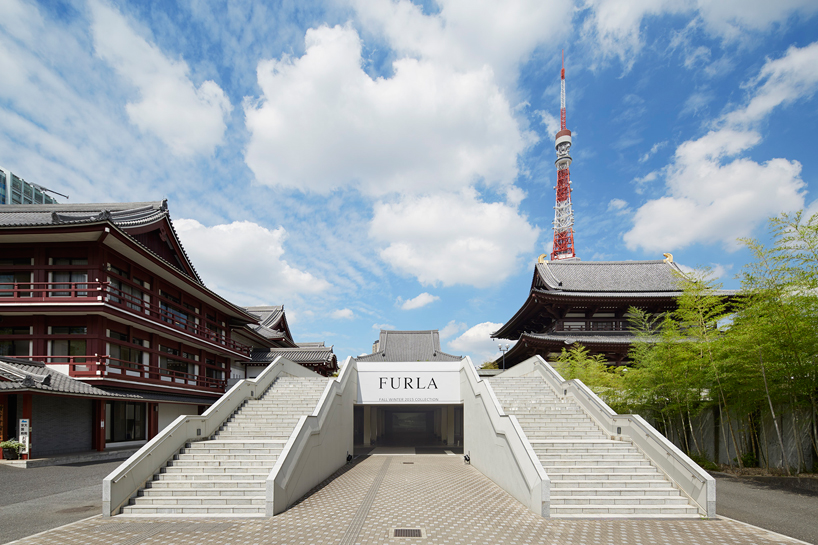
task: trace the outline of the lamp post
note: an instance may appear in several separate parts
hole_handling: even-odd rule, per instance
[[[505,355],[509,350],[509,344],[506,344],[504,348],[502,344],[498,344],[498,349],[502,352],[503,356],[502,361],[502,369],[505,370]]]

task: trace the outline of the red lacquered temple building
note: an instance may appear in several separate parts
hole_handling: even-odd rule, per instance
[[[7,363],[22,359],[45,364],[45,368],[26,365],[18,382],[0,375],[0,411],[0,433],[3,439],[17,435],[16,422],[23,417],[30,420],[34,455],[140,445],[180,415],[201,413],[225,392],[229,382],[257,374],[262,354],[298,348],[287,327],[283,307],[276,307],[276,323],[264,323],[269,314],[235,305],[207,288],[191,263],[172,225],[166,201],[157,202],[98,204],[6,205],[0,207],[0,353]],[[327,375],[338,369],[335,357],[322,354],[319,362],[303,361],[312,369]],[[42,388],[43,377],[55,371],[73,380],[52,382],[60,388]],[[70,386],[79,382],[92,388]]]

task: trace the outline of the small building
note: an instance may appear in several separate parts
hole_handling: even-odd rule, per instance
[[[655,315],[675,310],[677,306],[677,297],[682,294],[678,278],[683,273],[669,254],[666,260],[585,262],[577,258],[554,261],[542,261],[535,265],[534,275],[527,299],[511,319],[492,335],[493,338],[517,341],[505,356],[505,368],[511,367],[537,354],[552,362],[562,351],[577,343],[588,349],[591,354],[602,354],[610,364],[621,365],[628,363],[628,350],[635,337],[629,330],[628,311],[632,306]]]
[[[22,418],[37,424],[30,429],[30,443],[36,443],[38,455],[64,454],[94,450],[105,443],[106,435],[127,438],[141,436],[144,432],[138,427],[145,424],[145,419],[135,418],[135,411],[144,409],[144,400],[137,395],[115,394],[71,378],[50,368],[41,362],[21,359],[0,357],[0,441],[14,437],[19,439],[17,422]]]
[[[359,362],[372,362],[376,361],[385,362],[438,361],[461,361],[462,357],[448,354],[441,351],[439,330],[402,331],[381,330],[378,341],[373,344],[373,354],[359,356],[355,359]]]
[[[392,394],[379,400],[366,400],[354,406],[354,444],[370,446],[375,444],[400,446],[409,444],[422,446],[463,445],[463,408],[461,404],[456,404],[435,398],[424,379],[430,372],[457,369],[463,360],[463,356],[455,356],[441,351],[439,330],[407,331],[380,330],[379,341],[373,342],[373,353],[355,358],[360,377],[377,377],[380,382],[378,387],[386,392],[399,391],[394,386],[396,380],[402,391],[401,397],[408,391],[414,394],[410,397],[395,398]]]
[[[0,205],[9,204],[55,204],[57,201],[46,192],[50,191],[38,185],[30,183],[19,177],[10,171],[0,166]]]

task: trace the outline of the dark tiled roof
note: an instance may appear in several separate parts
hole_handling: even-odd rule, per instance
[[[182,253],[181,257],[186,262],[193,274],[192,278],[198,283],[204,285],[202,280],[193,266],[176,232],[170,217],[166,200],[161,201],[124,203],[93,203],[4,205],[0,209],[0,228],[33,227],[91,224],[108,221],[127,233],[127,229],[152,224],[164,218],[168,220],[174,239]],[[181,270],[178,266],[166,260],[131,237],[138,244],[150,252],[157,258],[186,275],[186,271]]]
[[[369,362],[373,361],[386,362],[440,361],[460,361],[462,357],[448,354],[441,351],[438,330],[411,331],[393,331],[381,330],[379,339],[378,352],[354,358],[360,362]]]
[[[276,306],[262,306],[246,307],[245,310],[258,318],[259,322],[256,324],[249,324],[248,327],[260,335],[268,339],[279,340],[285,340],[288,345],[297,346],[292,337],[287,321],[283,305]]]
[[[127,390],[106,388],[106,391],[114,395],[131,398],[137,400],[153,402],[164,402],[209,405],[214,403],[218,397],[209,397],[198,395],[186,395],[137,390]],[[221,396],[223,392],[213,391],[217,396]]]
[[[18,358],[0,357],[0,391],[37,391],[63,394],[77,396],[133,399],[136,396],[108,392],[67,376],[48,367],[44,363]]]
[[[108,220],[120,227],[129,227],[153,223],[167,215],[167,204],[165,200],[155,202],[117,203],[86,203],[37,205],[33,204],[19,205],[6,205],[0,208],[0,227],[13,226],[36,226],[91,223]]]
[[[666,294],[670,292],[679,293],[680,289],[678,277],[682,272],[676,264],[661,260],[647,261],[584,262],[579,260],[566,260],[562,261],[548,261],[536,265],[536,271],[545,289],[563,292],[614,292],[632,294],[639,292],[649,292]]]
[[[337,365],[337,358],[333,351],[333,346],[320,348],[309,347],[303,348],[288,348],[254,349],[251,355],[251,361],[255,363],[269,363],[279,356],[281,356],[294,362],[302,364],[309,363],[328,363]]]

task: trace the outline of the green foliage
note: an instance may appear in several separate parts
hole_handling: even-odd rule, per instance
[[[702,455],[692,452],[687,452],[688,456],[697,464],[704,469],[710,471],[717,471],[720,469],[719,466]]]
[[[499,369],[499,364],[495,361],[484,361],[481,366],[481,369]]]
[[[623,375],[623,367],[609,366],[602,354],[590,355],[588,349],[578,344],[574,344],[567,350],[563,348],[553,367],[567,380],[579,379],[587,386],[616,410],[620,410],[624,406]]]
[[[10,439],[6,441],[0,442],[0,449],[14,449],[19,456],[19,451],[24,447],[23,443],[19,442],[14,438],[10,438]]]
[[[788,413],[783,420],[810,430],[810,445],[796,442],[799,466],[806,469],[806,451],[811,447],[818,453],[818,247],[818,214],[804,223],[801,213],[782,215],[770,220],[771,245],[767,246],[756,240],[742,240],[754,257],[741,273],[742,291],[730,302],[711,280],[707,268],[679,276],[680,295],[675,312],[655,316],[633,308],[628,316],[636,339],[628,353],[634,365],[622,381],[628,409],[651,416],[662,428],[691,443],[683,445],[689,452],[701,452],[692,422],[699,413],[708,407],[718,407],[722,416],[722,442],[730,444],[738,454],[735,460],[741,466],[758,466],[759,434],[748,415],[760,415],[769,422],[774,414],[779,422],[784,414],[776,413],[775,406]],[[775,431],[778,436],[793,435],[791,430]],[[775,437],[767,437],[764,441],[776,441]]]

